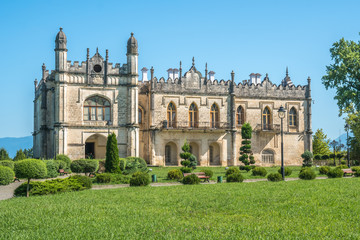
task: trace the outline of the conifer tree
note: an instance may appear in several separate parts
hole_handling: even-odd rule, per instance
[[[252,138],[252,129],[250,124],[248,123],[244,123],[242,126],[241,133],[243,141],[242,140],[242,145],[240,148],[240,152],[241,156],[238,159],[246,165],[254,164],[255,162],[253,154],[251,148],[251,143],[250,139]]]
[[[22,149],[19,149],[16,153],[16,155],[13,160],[16,161],[22,160],[27,158],[26,157]]]
[[[11,159],[8,154],[8,153],[5,148],[1,148],[0,151],[0,160],[7,160]]]
[[[185,142],[183,146],[182,147],[182,151],[184,152],[180,153],[181,160],[182,158],[181,164],[187,167],[195,168],[197,164],[197,160],[195,156],[192,154],[190,150],[191,150],[190,146],[187,142],[185,139]]]
[[[120,161],[118,153],[117,141],[115,133],[113,133],[109,135],[108,136],[106,148],[106,154],[105,167],[105,171],[111,173],[117,173],[121,172],[120,167]]]

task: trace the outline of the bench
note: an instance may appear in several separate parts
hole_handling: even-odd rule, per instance
[[[91,178],[96,177],[96,173],[92,172],[94,173],[89,173],[89,177]]]
[[[351,170],[353,169],[342,169],[342,170],[344,173],[344,177],[348,174],[350,174],[351,177],[355,172]]]
[[[16,177],[14,177],[14,183],[16,181],[20,182],[20,179]]]
[[[204,172],[195,172],[193,173],[185,173],[183,174],[184,176],[185,177],[193,174],[197,176],[199,179],[204,179],[204,183],[205,181],[209,182],[209,178],[211,177],[207,176],[206,176]]]
[[[69,174],[67,173],[69,172],[67,172],[63,169],[59,169],[60,176],[65,175]]]

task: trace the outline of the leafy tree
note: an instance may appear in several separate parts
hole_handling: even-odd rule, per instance
[[[185,141],[183,146],[182,147],[182,151],[184,152],[180,153],[181,160],[182,158],[181,164],[185,166],[185,167],[196,168],[197,162],[197,160],[195,156],[191,153],[191,149],[189,144],[188,144],[186,140]]]
[[[26,159],[26,155],[24,153],[22,149],[19,149],[16,153],[16,155],[13,160],[15,161],[19,161],[20,160]]]
[[[326,67],[326,73],[328,74],[322,77],[322,82],[327,89],[332,88],[336,88],[336,96],[334,97],[337,101],[341,115],[347,108],[352,107],[358,112],[360,112],[360,42],[349,41],[343,38],[336,42],[335,42],[330,50],[332,60],[335,62]]]
[[[242,126],[241,133],[243,141],[242,140],[242,145],[240,148],[240,152],[241,156],[239,158],[240,161],[246,165],[254,164],[255,162],[253,154],[251,148],[251,143],[250,139],[252,138],[252,129],[250,124],[248,123],[244,123]]]
[[[327,136],[323,131],[323,129],[317,129],[314,135],[313,136],[313,154],[315,155],[319,154],[322,155],[329,154],[330,152],[329,145],[330,141],[327,137]]]
[[[29,197],[29,191],[30,179],[36,178],[35,179],[45,178],[47,174],[47,170],[46,165],[43,161],[34,159],[26,159],[21,161],[16,162],[14,170],[15,170],[15,176],[18,178],[25,178],[28,180],[27,183],[27,197]]]
[[[0,148],[0,160],[7,160],[11,159],[8,154],[8,153],[5,148]]]
[[[24,149],[24,151],[23,151],[27,159],[28,158],[33,158],[33,148],[28,148],[30,149]]]
[[[108,136],[106,148],[105,170],[105,172],[116,173],[117,173],[121,172],[120,168],[120,164],[119,153],[117,145],[117,141],[115,133],[113,133]]]

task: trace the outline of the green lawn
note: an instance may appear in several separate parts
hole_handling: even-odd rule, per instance
[[[153,174],[157,175],[157,178],[158,182],[173,182],[177,180],[168,180],[167,177],[167,172],[173,169],[180,169],[180,167],[148,167],[152,169],[152,171],[148,174],[152,175]],[[195,172],[200,172],[205,169],[209,169],[213,171],[215,175],[210,179],[215,181],[217,180],[217,176],[223,176],[225,180],[225,171],[226,173],[225,167],[197,167],[197,169],[195,169]],[[287,177],[291,178],[297,178],[299,174],[301,167],[299,166],[296,166],[292,167],[288,167],[292,169],[292,175]],[[250,179],[267,178],[265,177],[257,176],[253,176],[251,172],[241,171],[241,173],[244,177],[246,179]],[[280,167],[276,166],[278,167],[265,167],[268,173],[273,173],[277,172]],[[319,174],[318,169],[314,168],[317,175]]]
[[[189,186],[183,185],[167,187],[144,187],[103,190],[90,190],[53,195],[13,199],[0,201],[0,239],[360,239],[360,178],[344,178],[307,181],[239,183],[230,183]]]

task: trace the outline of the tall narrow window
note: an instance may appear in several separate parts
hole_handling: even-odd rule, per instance
[[[210,146],[209,149],[209,154],[210,156],[209,157],[210,163],[213,163],[214,159],[214,150],[213,146]]]
[[[241,125],[244,124],[244,110],[242,106],[239,106],[237,109],[237,117],[236,121],[237,125]]]
[[[295,127],[297,124],[297,118],[296,120],[297,116],[296,109],[293,107],[292,107],[289,112],[289,125],[293,127]]]
[[[274,155],[273,151],[269,150],[263,150],[262,155],[262,162],[265,163],[274,163]]]
[[[84,105],[84,112],[83,119],[86,121],[104,121],[111,120],[111,113],[110,102],[104,98],[98,96],[94,96],[89,98],[85,100]]]
[[[143,122],[143,112],[141,108],[138,108],[138,124],[142,124]]]
[[[174,103],[172,102],[170,102],[167,109],[167,115],[168,127],[170,127],[175,128],[176,126],[176,108]]]
[[[198,109],[196,105],[194,104],[196,103],[192,103],[190,106],[189,111],[189,127],[195,128],[198,127]]]
[[[170,145],[166,145],[165,148],[165,160],[166,164],[170,164],[171,162],[171,147]]]
[[[218,106],[214,103],[211,107],[210,114],[210,127],[213,128],[218,128],[219,126],[219,110]]]
[[[270,111],[268,107],[264,107],[266,108],[264,109],[262,115],[263,129],[266,130],[270,130],[272,126],[271,125],[271,115]]]

